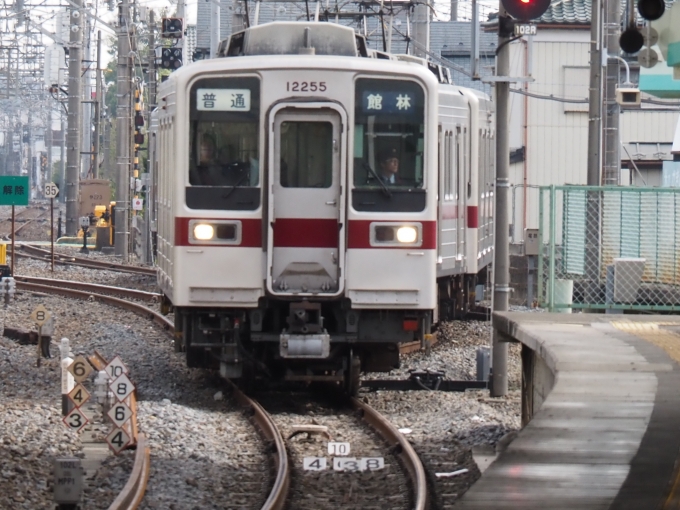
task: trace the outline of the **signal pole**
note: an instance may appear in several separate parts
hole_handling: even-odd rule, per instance
[[[130,72],[129,5],[128,0],[123,0],[119,8],[118,60],[117,93],[117,125],[116,138],[117,160],[115,223],[115,254],[127,262],[129,257],[129,230],[128,217],[130,198],[130,189],[131,111],[131,83]]]
[[[68,124],[67,147],[67,158],[65,191],[66,201],[66,235],[75,236],[79,228],[78,211],[78,196],[80,175],[81,149],[80,127],[82,120],[82,80],[81,76],[82,44],[83,37],[82,30],[82,0],[73,0],[74,5],[71,10],[70,23],[72,28],[70,34],[68,97]]]
[[[499,3],[499,27],[498,48],[496,64],[496,75],[499,81],[495,83],[496,101],[496,170],[495,193],[495,244],[493,270],[494,280],[493,311],[506,312],[509,306],[509,219],[508,215],[509,181],[509,83],[510,68],[509,45],[510,38],[500,31],[500,23],[508,15],[502,3]],[[496,397],[504,396],[508,391],[507,368],[508,344],[494,328],[492,344],[492,363],[491,396]]]

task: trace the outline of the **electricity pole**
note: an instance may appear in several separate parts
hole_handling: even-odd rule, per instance
[[[620,178],[620,139],[619,134],[620,112],[620,106],[616,101],[616,89],[618,85],[620,76],[620,65],[618,60],[610,58],[607,61],[604,102],[605,107],[604,128],[604,159],[602,181],[602,185],[618,185]],[[616,2],[612,0],[606,2],[606,46],[608,56],[618,57],[620,52],[619,38],[621,30],[620,25],[620,5]]]
[[[123,261],[127,263],[129,256],[129,226],[128,217],[130,198],[130,186],[131,114],[130,40],[129,35],[129,0],[123,0],[119,8],[119,23],[118,46],[117,109],[116,113],[117,121],[116,144],[117,156],[116,193],[115,224],[115,254],[122,257]]]
[[[101,82],[101,52],[102,46],[101,31],[98,31],[97,36],[97,49],[95,78],[96,80],[95,88],[96,94],[94,126],[93,163],[92,176],[93,180],[98,178],[100,144],[101,120],[101,105],[102,101]]]
[[[68,131],[67,144],[66,193],[66,235],[75,236],[79,228],[78,211],[78,192],[79,188],[81,152],[80,125],[82,118],[82,105],[81,101],[82,89],[81,71],[82,49],[82,0],[73,0],[74,5],[71,10],[70,23],[72,28],[70,34],[69,64],[68,101]]]
[[[508,208],[510,191],[509,186],[509,113],[510,38],[499,30],[496,70],[497,81],[495,85],[496,93],[496,170],[495,193],[495,244],[493,270],[494,274],[494,290],[493,311],[506,312],[509,307],[509,213]],[[492,344],[492,363],[491,396],[499,397],[507,394],[508,387],[507,368],[508,344],[501,337],[500,333],[494,328]],[[499,24],[508,15],[502,3],[499,5]]]

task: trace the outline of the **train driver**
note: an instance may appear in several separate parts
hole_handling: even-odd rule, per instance
[[[399,168],[399,161],[397,148],[391,148],[384,149],[379,153],[378,158],[380,167],[379,172],[380,177],[385,184],[398,184],[400,181],[398,174]]]
[[[219,174],[220,170],[220,166],[216,161],[216,148],[215,139],[205,132],[200,139],[198,164],[196,170],[197,170],[195,178],[191,178],[191,184],[196,185],[208,186],[216,184],[215,179]]]

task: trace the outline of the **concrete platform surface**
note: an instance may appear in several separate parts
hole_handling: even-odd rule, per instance
[[[481,479],[456,503],[456,508],[494,510],[516,509],[529,510],[680,510],[680,347],[680,317],[669,316],[527,313],[495,313],[494,326],[507,337],[521,342],[539,355],[554,375],[554,386],[540,408],[515,439],[484,472]]]

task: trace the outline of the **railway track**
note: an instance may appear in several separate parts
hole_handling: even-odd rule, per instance
[[[315,397],[308,393],[270,392],[257,397],[273,417],[286,436],[288,449],[291,459],[291,488],[287,508],[298,510],[336,509],[391,510],[428,509],[428,495],[424,469],[416,453],[402,434],[374,409],[359,400],[332,396],[335,392],[325,387],[325,396]],[[343,455],[328,452],[329,441],[349,443],[350,452]]]
[[[157,271],[153,268],[143,267],[114,263],[67,255],[55,253],[55,264],[64,265],[70,265],[110,271],[123,272],[151,276],[155,276]],[[25,257],[43,261],[47,263],[51,263],[51,252],[28,244],[22,244],[17,247],[17,256]]]
[[[315,408],[315,421],[329,420],[329,431],[335,441],[350,441],[355,457],[384,458],[384,468],[359,471],[339,472],[331,465],[324,471],[304,471],[303,457],[315,452],[318,456],[326,456],[326,443],[303,441],[293,433],[285,443],[281,430],[296,431],[294,424],[279,415],[265,411],[269,406],[277,407],[271,401],[271,394],[264,399],[271,403],[263,405],[249,397],[230,384],[233,397],[246,411],[269,447],[274,473],[270,492],[261,508],[269,510],[288,508],[299,510],[333,508],[392,509],[425,510],[429,504],[428,488],[422,463],[409,443],[402,434],[374,409],[357,399],[350,399],[341,411]],[[175,326],[165,317],[141,303],[128,300],[148,301],[154,299],[151,293],[78,282],[68,282],[18,276],[17,285],[20,290],[60,295],[78,299],[93,300],[128,310],[154,321],[171,334]],[[144,469],[148,468],[148,461],[145,467],[134,468],[127,486],[130,494],[120,500],[140,502],[139,487],[143,486]],[[245,482],[240,496],[255,496],[259,491],[247,488],[262,482],[261,467],[254,480]],[[234,508],[250,508],[243,499]],[[289,398],[290,394],[281,395],[277,405]],[[119,506],[115,509],[134,508],[136,506]],[[296,404],[305,409],[309,402]],[[287,448],[292,454],[292,461],[288,457]],[[308,414],[304,413],[304,420],[308,420]],[[234,473],[240,478],[244,473]]]

